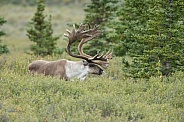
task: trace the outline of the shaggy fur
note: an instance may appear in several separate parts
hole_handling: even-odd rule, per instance
[[[30,64],[28,69],[30,74],[35,74],[33,75],[41,74],[53,76],[58,76],[62,79],[71,79],[75,77],[79,78],[81,80],[85,80],[86,76],[90,73],[91,74],[95,74],[100,75],[104,72],[103,71],[99,66],[88,62],[84,60],[76,62],[74,61],[70,61],[63,59],[56,61],[51,61],[37,60],[35,61]]]

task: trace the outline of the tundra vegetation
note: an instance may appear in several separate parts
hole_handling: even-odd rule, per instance
[[[65,53],[59,55],[41,56],[29,55],[24,52],[30,51],[29,50],[30,45],[33,44],[26,35],[26,24],[30,21],[34,14],[36,8],[33,3],[28,4],[23,0],[23,5],[19,5],[18,0],[13,4],[6,4],[7,1],[0,1],[5,4],[0,4],[0,16],[4,18],[7,22],[2,25],[1,28],[6,35],[1,36],[2,43],[8,47],[10,53],[0,55],[0,121],[4,122],[11,121],[19,122],[22,121],[43,121],[47,122],[54,121],[69,121],[73,122],[78,121],[97,121],[101,122],[114,121],[114,122],[125,121],[135,122],[139,121],[147,122],[151,121],[156,122],[163,121],[180,122],[184,122],[184,75],[183,71],[176,70],[167,76],[165,76],[159,72],[155,75],[145,75],[147,76],[142,78],[132,77],[123,70],[126,66],[122,63],[125,59],[133,64],[133,60],[129,54],[134,51],[128,47],[134,47],[136,42],[141,45],[140,39],[144,39],[143,35],[152,39],[151,32],[156,29],[150,30],[147,36],[143,34],[146,29],[141,27],[149,27],[156,21],[150,20],[147,26],[138,25],[141,29],[142,35],[128,36],[132,30],[136,32],[138,28],[133,28],[131,25],[126,31],[120,30],[120,25],[122,25],[126,29],[128,25],[120,24],[116,26],[118,33],[112,33],[105,36],[111,39],[122,39],[113,41],[117,42],[113,46],[117,47],[114,50],[117,56],[110,60],[109,66],[102,76],[98,76],[90,75],[84,82],[77,79],[70,81],[61,80],[60,78],[41,75],[35,77],[28,75],[28,65],[34,60],[49,60],[47,61],[62,59],[77,60]],[[81,23],[85,17],[85,14],[83,10],[84,6],[82,6],[76,2],[75,4],[69,4],[71,0],[67,0],[67,4],[59,5],[57,0],[52,1],[58,5],[53,5],[47,6],[45,12],[52,15],[53,30],[56,35],[63,35],[68,27],[66,24]],[[174,34],[183,33],[183,20],[181,17],[176,25],[179,31],[176,29]],[[67,43],[64,37],[61,37],[58,41],[57,46],[64,48]],[[176,40],[175,38],[169,38],[166,34],[164,39],[160,37],[161,42],[166,42],[161,45],[162,47],[167,41]],[[182,60],[171,58],[167,58],[171,61],[176,61],[182,69]],[[126,3],[132,5],[137,1],[132,0]],[[155,52],[149,48],[151,53],[156,53],[158,48],[155,47]],[[178,38],[183,45],[182,34]],[[162,59],[160,59],[161,63],[157,62],[157,66],[162,66]],[[136,22],[141,23],[134,19],[131,24],[132,25]],[[157,9],[150,9],[154,14]],[[124,44],[132,42],[133,46]],[[169,43],[174,46],[177,46],[177,43]],[[157,32],[153,32],[155,33],[154,39],[156,40]],[[177,0],[177,5],[183,1]],[[117,35],[122,32],[125,36]],[[182,52],[182,47],[179,52],[176,51],[177,54]],[[141,74],[136,74],[136,76],[144,76]],[[158,7],[164,7],[160,3]],[[140,50],[137,54],[142,55]],[[163,29],[161,25],[160,28],[166,31],[167,29]],[[168,29],[173,33],[172,28]],[[135,6],[142,5],[137,3]],[[121,40],[128,41],[125,43]],[[118,48],[121,52],[116,51]],[[163,31],[162,35],[163,33],[170,33]],[[126,52],[126,57],[123,53]],[[165,13],[162,8],[161,11]],[[172,66],[177,65],[173,63]],[[145,57],[150,55],[146,54]],[[161,16],[157,14],[159,18]],[[125,51],[129,49],[129,52]],[[151,2],[149,4],[151,7]],[[151,40],[153,42],[157,41]],[[143,53],[148,53],[147,51]]]
[[[2,40],[0,40],[0,54],[6,53],[10,52],[9,51],[6,45],[2,44],[1,43]],[[6,20],[3,20],[5,19],[0,17],[0,26],[2,26],[5,22],[6,24]],[[2,31],[0,31],[0,37],[4,35],[6,34]]]

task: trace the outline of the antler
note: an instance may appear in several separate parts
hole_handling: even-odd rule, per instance
[[[103,32],[97,29],[100,27],[95,25],[91,30],[89,23],[88,25],[83,25],[81,24],[78,29],[77,31],[74,24],[73,27],[72,31],[67,30],[68,35],[66,34],[63,35],[66,36],[69,40],[66,51],[67,51],[68,54],[73,57],[84,59],[88,61],[89,62],[97,64],[103,67],[104,68],[108,66],[106,66],[108,63],[108,59],[111,59],[112,57],[112,52],[109,51],[105,54],[101,54],[103,55],[96,54],[95,56],[91,56],[87,54],[84,53],[82,48],[83,44],[90,40],[91,40],[99,36],[99,35]],[[80,55],[75,54],[71,53],[70,48],[72,44],[76,41],[78,40],[81,40],[78,46],[78,50]],[[88,30],[85,30],[86,26],[88,26]]]
[[[84,26],[80,25],[78,30],[77,31],[74,24],[73,27],[72,31],[66,30],[68,34],[64,34],[64,36],[66,36],[69,40],[66,50],[67,52],[70,56],[83,59],[88,60],[88,58],[84,56],[75,54],[73,54],[70,50],[71,45],[76,41],[83,38],[89,37],[92,36],[88,34],[83,32],[84,30]]]
[[[89,58],[91,58],[93,57],[84,53],[82,48],[83,44],[90,40],[92,40],[92,39],[97,37],[103,32],[99,30],[97,30],[99,26],[97,26],[95,25],[93,29],[90,29],[90,25],[88,24],[88,25],[89,30],[84,32],[88,32],[91,36],[87,37],[88,38],[83,38],[80,42],[78,46],[78,50],[81,56],[82,55],[83,55]]]
[[[110,52],[110,50],[105,54],[100,54],[102,55],[97,54],[94,56],[93,57],[84,53],[82,48],[83,44],[92,39],[100,35],[102,32],[99,33],[94,30],[97,30],[99,26],[97,26],[95,25],[93,29],[90,29],[90,25],[88,24],[89,31],[90,30],[92,30],[92,33],[91,33],[93,36],[86,38],[82,39],[78,46],[78,50],[81,55],[85,55],[86,56],[91,60],[98,60],[107,61],[108,59],[112,59],[112,52]]]

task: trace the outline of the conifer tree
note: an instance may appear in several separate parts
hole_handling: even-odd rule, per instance
[[[30,28],[27,31],[28,34],[27,35],[31,41],[35,42],[34,43],[30,48],[32,52],[36,55],[46,56],[47,55],[51,55],[53,54],[55,49],[56,49],[56,41],[60,38],[58,37],[54,37],[53,35],[53,31],[51,21],[51,17],[50,15],[48,20],[45,20],[46,17],[43,12],[44,12],[45,7],[44,0],[38,0],[37,3],[37,10],[34,16],[29,23]]]
[[[88,42],[88,45],[83,49],[89,54],[94,55],[99,52],[103,51],[107,51],[107,50],[111,49],[112,45],[112,43],[114,43],[108,35],[110,33],[111,29],[109,29],[109,23],[113,18],[114,20],[115,14],[116,9],[117,11],[117,4],[119,0],[91,0],[91,3],[84,9],[85,13],[85,16],[84,23],[88,23],[92,25],[92,26],[96,24],[96,25],[100,25],[100,27],[103,31],[103,33],[98,39],[94,39],[94,40]],[[91,48],[92,47],[94,48]]]
[[[1,39],[0,41],[0,55],[4,53],[8,53],[9,51],[6,45],[1,44]],[[0,17],[0,26],[1,26],[5,23],[7,22],[3,19],[5,18]],[[2,31],[0,31],[0,37],[4,35],[6,34]]]
[[[138,78],[139,77],[145,77],[149,78],[150,76],[154,76],[163,75],[167,76],[178,70],[184,71],[184,66],[183,68],[184,60],[184,19],[183,8],[184,4],[182,0],[174,0],[176,1],[171,0],[167,1],[159,0],[155,1],[155,0],[146,1],[142,0],[136,1],[138,0],[125,0],[124,4],[118,12],[118,16],[120,16],[120,20],[118,24],[116,24],[117,31],[117,35],[116,39],[119,39],[120,43],[117,45],[117,49],[119,49],[119,52],[124,52],[132,58],[132,62],[129,62],[124,59],[123,61],[125,65],[124,69],[130,76]],[[120,53],[117,54],[121,55]]]

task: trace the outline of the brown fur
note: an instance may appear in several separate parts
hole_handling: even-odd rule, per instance
[[[29,70],[30,74],[43,74],[53,76],[61,76],[59,77],[63,79],[67,79],[65,71],[65,67],[64,67],[67,61],[68,60],[62,59],[61,60],[53,61],[49,61],[39,60],[32,62],[29,66]]]

